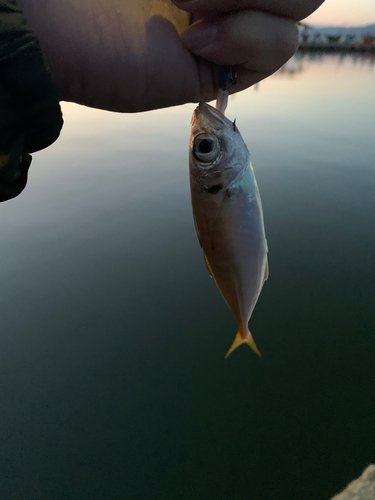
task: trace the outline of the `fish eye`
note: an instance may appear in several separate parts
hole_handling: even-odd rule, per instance
[[[208,139],[202,139],[199,143],[198,148],[199,152],[205,154],[209,153],[212,151],[213,147],[213,141]]]
[[[220,150],[219,140],[214,135],[208,134],[200,134],[194,139],[193,152],[194,156],[199,162],[204,163],[211,163],[217,156]]]

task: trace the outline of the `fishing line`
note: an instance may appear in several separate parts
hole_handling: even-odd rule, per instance
[[[234,74],[231,66],[221,66],[219,72],[219,89],[217,97],[216,105],[216,109],[224,115],[228,104],[229,90],[231,86],[236,84],[237,79],[235,74]]]

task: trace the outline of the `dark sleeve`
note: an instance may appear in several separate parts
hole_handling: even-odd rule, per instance
[[[27,174],[31,161],[30,153],[43,149],[53,143],[60,134],[63,122],[57,91],[53,84],[43,58],[37,39],[27,24],[20,10],[14,0],[0,0],[0,201],[5,201],[18,195],[25,187],[27,180]]]

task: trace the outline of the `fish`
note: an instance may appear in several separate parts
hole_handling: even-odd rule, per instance
[[[229,119],[219,110],[202,101],[192,115],[189,149],[189,168],[192,208],[196,231],[204,256],[208,272],[212,276],[224,299],[238,322],[238,330],[233,343],[227,353],[226,358],[241,344],[248,344],[258,356],[262,357],[248,328],[248,324],[264,284],[269,275],[268,250],[261,199],[248,149],[235,123]]]

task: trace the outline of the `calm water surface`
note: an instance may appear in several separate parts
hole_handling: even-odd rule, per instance
[[[375,460],[375,167],[374,163],[375,65],[370,59],[329,56],[311,58],[308,54],[257,87],[232,98],[227,115],[236,121],[249,147],[262,196],[269,246],[270,278],[264,288],[250,325],[264,361],[244,346],[224,362],[224,356],[235,336],[236,322],[207,273],[194,229],[189,198],[187,145],[193,105],[136,115],[113,114],[64,104],[65,126],[58,143],[34,156],[28,187],[20,198],[1,204],[0,329],[1,442],[0,495],[1,500],[310,500],[327,499]]]

